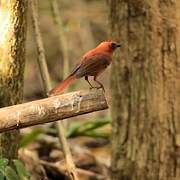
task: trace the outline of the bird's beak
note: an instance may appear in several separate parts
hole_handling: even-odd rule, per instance
[[[116,47],[121,47],[121,44],[116,44]]]

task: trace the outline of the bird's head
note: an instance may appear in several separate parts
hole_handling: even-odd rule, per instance
[[[121,47],[121,44],[115,42],[111,40],[107,41],[105,41],[100,43],[97,47],[97,49],[98,49],[105,52],[111,53],[115,52],[113,51],[117,49],[115,48]]]

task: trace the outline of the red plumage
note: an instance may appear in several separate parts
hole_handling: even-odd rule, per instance
[[[57,86],[50,91],[49,93],[50,95],[59,93],[63,92],[66,88],[76,80],[76,77],[72,75],[73,76],[69,76]]]
[[[117,47],[120,47],[120,45],[112,41],[105,41],[100,44],[95,48],[89,51],[83,55],[83,56],[77,64],[72,72],[66,79],[48,93],[51,95],[55,95],[61,93],[70,85],[77,79],[84,77],[91,87],[92,88],[103,88],[104,91],[104,87],[97,79],[97,78],[110,64],[112,60],[112,55],[114,51]],[[89,76],[93,76],[95,81],[101,86],[98,87],[93,87],[89,81],[88,78]]]

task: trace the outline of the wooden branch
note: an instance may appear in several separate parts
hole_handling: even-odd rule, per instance
[[[101,90],[91,91],[78,91],[61,95],[55,96],[40,100],[38,100],[22,104],[12,106],[0,109],[0,132],[8,131],[9,130],[22,128],[39,124],[42,124],[67,118],[79,115],[101,110],[108,108],[106,100],[104,95]]]

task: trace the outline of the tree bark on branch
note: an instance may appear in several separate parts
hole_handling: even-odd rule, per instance
[[[0,109],[0,132],[7,131],[12,129],[16,129],[50,122],[60,120],[71,117],[92,112],[106,109],[108,108],[106,100],[104,95],[101,90],[91,91],[78,91],[61,95],[55,96],[40,100],[38,100],[26,103],[8,107]]]

